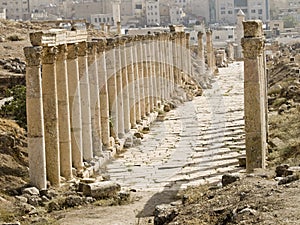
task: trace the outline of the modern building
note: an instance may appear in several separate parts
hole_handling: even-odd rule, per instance
[[[91,23],[96,29],[100,29],[102,23],[110,25],[114,25],[115,24],[114,22],[114,18],[112,13],[107,13],[109,14],[92,14],[91,17]]]
[[[146,11],[147,25],[150,26],[159,26],[160,24],[160,15],[159,4],[159,0],[146,0]]]
[[[216,22],[226,24],[235,24],[238,12],[241,10],[245,13],[245,16],[247,20],[251,20],[258,19],[263,21],[264,22],[268,22],[270,19],[270,13],[269,0],[216,0],[215,2]]]
[[[29,0],[0,0],[0,8],[5,9],[6,11],[6,17],[7,19],[18,20],[26,20],[30,18],[29,9]]]
[[[185,14],[183,10],[180,6],[176,5],[172,6],[170,6],[170,11],[169,9],[170,15],[170,21],[172,25],[176,25],[183,24],[184,20],[184,18]]]

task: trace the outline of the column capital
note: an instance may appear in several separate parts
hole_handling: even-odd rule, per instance
[[[67,49],[68,51],[67,46],[66,44],[62,44],[62,45],[57,46],[57,60],[60,61],[65,60],[67,57]]]
[[[68,44],[67,47],[67,54],[68,52],[67,57],[69,59],[76,59],[78,55],[78,45],[76,44]]]
[[[41,65],[41,61],[42,51],[43,48],[40,46],[36,46],[38,47],[25,47],[24,49],[24,53],[26,58],[26,62],[27,66],[37,66]]]
[[[58,50],[56,46],[54,47],[43,47],[42,56],[42,63],[45,64],[54,64],[57,58],[57,56]]]
[[[203,32],[201,31],[200,30],[197,34],[198,39],[203,37]]]
[[[97,42],[95,41],[89,41],[91,42],[87,42],[87,49],[89,56],[91,54],[95,54],[97,51],[98,45],[97,47]]]
[[[116,39],[114,38],[107,38],[106,41],[107,39],[105,50],[108,51],[112,49],[116,46]]]
[[[211,29],[207,29],[206,31],[206,35],[212,35],[212,30]]]
[[[88,50],[87,42],[83,41],[85,42],[79,42],[78,45],[78,56],[87,56]]]
[[[242,39],[241,43],[243,48],[243,53],[245,58],[254,59],[258,56],[262,55],[264,50],[264,42],[262,37],[257,37],[255,38],[242,38]]]

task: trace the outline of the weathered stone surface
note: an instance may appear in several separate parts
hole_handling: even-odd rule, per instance
[[[293,171],[289,170],[289,167],[286,163],[285,165],[281,165],[277,166],[275,171],[276,173],[276,177],[285,177],[293,174]]]
[[[299,175],[297,174],[293,175],[290,175],[281,179],[282,180],[279,180],[278,184],[281,185],[290,183],[294,181],[299,180]]]
[[[168,204],[162,204],[164,205],[159,205],[155,207],[154,216],[154,225],[163,225],[167,224],[173,220],[178,214],[178,210],[176,206],[166,205]]]
[[[117,194],[120,190],[120,185],[112,181],[102,181],[104,182],[100,182],[84,185],[83,188],[83,194],[86,196],[95,197],[93,198],[99,199],[106,198],[110,197],[117,196]]]
[[[237,175],[226,174],[222,176],[222,185],[225,186],[226,186],[239,180],[241,178]]]
[[[35,195],[39,195],[40,194],[39,190],[35,187],[28,187],[30,188],[26,188],[21,192],[24,194]]]

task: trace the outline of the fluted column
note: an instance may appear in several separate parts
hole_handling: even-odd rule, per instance
[[[92,136],[92,140],[93,154],[97,156],[100,156],[102,151],[102,146],[101,135],[102,137],[101,128],[101,123],[100,100],[100,94],[99,85],[98,74],[97,49],[97,42],[88,42],[88,59],[89,77],[88,75],[89,80],[88,80],[90,88],[90,102],[91,120]]]
[[[68,79],[67,66],[67,45],[58,45],[58,51],[56,63],[57,85],[58,110],[59,130],[59,137],[60,159],[61,175],[68,179],[72,179],[72,159],[71,136],[70,114],[69,103]]]
[[[264,52],[264,39],[262,26],[262,22],[258,20],[244,22],[244,38],[242,39],[242,43],[244,59],[244,93],[245,115],[246,148],[246,166],[248,172],[252,172],[255,168],[265,168],[265,164],[267,144],[266,140],[267,138],[267,119],[266,110],[267,112],[266,79],[265,61]]]
[[[101,139],[103,144],[106,149],[108,149],[112,147],[110,144],[110,127],[109,102],[108,81],[106,65],[107,61],[106,53],[105,51],[107,44],[105,39],[99,39],[101,40],[97,40],[98,50],[97,54],[98,70],[98,79],[100,95],[100,104],[101,126]]]
[[[45,143],[44,134],[44,119],[42,96],[41,56],[42,52],[42,47],[25,47],[24,51],[26,59],[26,101],[27,123],[28,152],[29,163],[29,167],[30,183],[40,189],[44,189],[47,188],[46,169]]]
[[[46,160],[47,178],[53,186],[60,186],[60,159],[59,144],[58,121],[58,104],[57,100],[56,61],[56,57],[57,51],[56,47],[43,47],[42,60],[43,67],[42,70],[42,74],[43,82],[42,80],[43,98],[44,121],[45,129],[45,138]]]
[[[76,44],[68,44],[67,46],[68,50],[67,61],[68,83],[70,115],[71,135],[72,156],[72,160],[73,166],[77,169],[81,170],[83,167],[82,143],[82,133],[81,110],[80,91],[79,80],[78,57],[78,48]]]

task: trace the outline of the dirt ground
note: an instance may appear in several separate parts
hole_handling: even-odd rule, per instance
[[[19,221],[23,224],[80,224],[84,225],[95,224],[133,224],[154,224],[153,214],[155,206],[163,203],[167,204],[176,201],[175,219],[164,224],[182,225],[199,224],[263,224],[294,225],[300,224],[300,180],[279,186],[274,177],[274,167],[264,171],[260,170],[250,175],[242,175],[242,179],[222,188],[214,186],[202,186],[187,190],[181,193],[175,193],[167,191],[161,193],[141,192],[131,192],[131,199],[129,203],[118,205],[109,201],[85,205],[49,213],[42,207],[37,207],[35,211],[30,213],[18,204],[15,196],[20,194],[20,188],[26,186],[28,179],[28,158],[26,144],[26,132],[12,121],[0,118],[0,222],[12,222]],[[269,98],[270,114],[269,120],[270,128],[269,137],[270,141],[269,156],[269,165],[273,166],[283,163],[288,163],[294,166],[300,166],[300,158],[299,139],[300,133],[299,112],[299,76],[295,76],[292,69],[295,65],[284,64],[271,65],[271,71],[274,76],[270,88],[280,85],[279,91],[274,88],[274,92],[270,93],[271,101]],[[0,37],[4,39],[0,43],[0,59],[13,58],[17,57],[24,60],[23,47],[29,46],[28,32],[35,29],[40,29],[41,26],[28,23],[14,23],[0,20]],[[88,215],[88,220],[80,220],[76,215],[76,222],[73,215],[81,214]],[[20,37],[20,41],[8,41],[8,37],[16,34]],[[0,69],[0,77],[8,74],[7,70]]]

